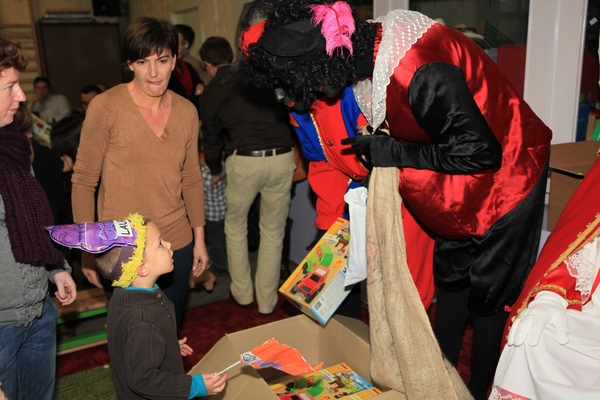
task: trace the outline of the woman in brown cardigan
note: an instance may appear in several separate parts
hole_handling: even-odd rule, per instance
[[[95,97],[90,104],[84,122],[74,170],[72,200],[75,223],[95,220],[94,190],[100,180],[97,204],[97,219],[102,220],[121,219],[130,213],[139,212],[155,223],[174,250],[174,271],[160,279],[158,284],[175,305],[178,327],[185,307],[190,270],[198,277],[205,269],[209,259],[204,240],[204,207],[203,184],[199,166],[197,145],[199,122],[196,108],[188,101],[166,88],[176,61],[178,35],[173,25],[168,22],[152,18],[140,18],[132,23],[123,34],[122,60],[135,76],[129,83],[119,85]],[[99,286],[100,282],[96,271],[85,262],[82,268],[89,281]]]

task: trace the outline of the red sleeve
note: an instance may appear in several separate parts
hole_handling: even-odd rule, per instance
[[[572,277],[567,268],[564,262],[559,265],[559,266],[542,278],[535,288],[529,301],[533,300],[536,294],[542,291],[550,291],[555,293],[564,298],[569,303],[568,308],[581,311],[582,301],[580,291],[575,290],[576,282],[576,278]]]
[[[318,229],[327,230],[338,218],[343,216],[344,211],[346,204],[344,198],[351,180],[347,175],[334,168],[325,161],[311,161],[309,165],[308,178],[311,187],[317,196],[316,207],[317,215],[315,223]]]

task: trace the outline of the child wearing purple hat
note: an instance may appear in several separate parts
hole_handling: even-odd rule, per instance
[[[185,399],[216,394],[223,391],[228,374],[209,373],[192,376],[185,374],[181,357],[193,353],[185,338],[178,342],[177,335],[174,305],[156,284],[157,278],[173,270],[171,243],[163,240],[159,230],[156,225],[143,219],[140,214],[131,214],[124,220],[109,221],[47,227],[52,239],[64,246],[78,248],[91,253],[102,253],[96,260],[100,272],[105,279],[111,280],[116,288],[108,306],[107,329],[109,352],[119,398],[136,399]]]

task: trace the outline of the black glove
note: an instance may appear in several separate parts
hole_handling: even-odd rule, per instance
[[[351,144],[358,158],[363,160],[371,164],[376,167],[396,167],[400,166],[400,153],[402,144],[397,141],[380,130],[375,130],[375,134],[350,137],[342,139],[341,143],[345,145]],[[367,130],[372,133],[372,127],[368,126]]]

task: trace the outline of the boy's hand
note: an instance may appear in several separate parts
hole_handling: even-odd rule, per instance
[[[212,193],[215,190],[219,181],[224,180],[225,176],[224,177],[224,173],[220,173],[220,174],[212,176],[209,189]]]
[[[204,374],[202,375],[204,380],[205,385],[208,393],[208,395],[213,395],[222,392],[225,386],[228,374],[224,373],[221,375],[217,375],[219,371],[212,373]]]
[[[179,341],[180,348],[180,352],[183,357],[190,355],[193,353],[193,350],[189,345],[185,344],[187,341],[187,337],[185,337]]]
[[[56,298],[60,301],[63,306],[69,305],[74,302],[77,296],[76,284],[69,273],[67,271],[58,273],[54,277],[54,282],[58,290],[55,293]]]

